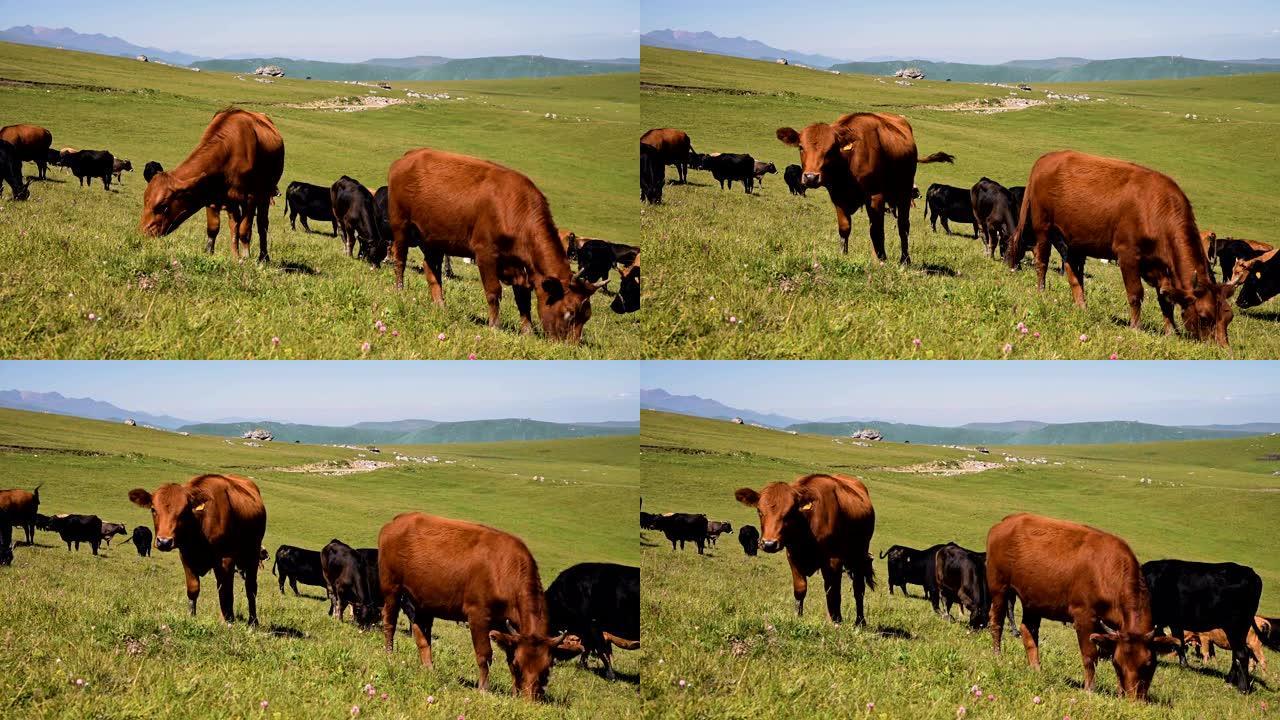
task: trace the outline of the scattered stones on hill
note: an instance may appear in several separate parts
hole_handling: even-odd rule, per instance
[[[241,434],[243,439],[268,441],[272,441],[274,438],[272,433],[266,429],[256,428]]]
[[[286,103],[285,107],[314,110],[330,110],[336,112],[356,112],[375,109],[380,109],[396,105],[406,104],[407,100],[400,98],[396,98],[373,95],[365,96],[341,96],[302,103]]]
[[[732,418],[732,423],[740,425],[744,424],[743,418],[737,417]]]
[[[285,77],[285,69],[277,65],[264,65],[255,69],[252,74],[261,76],[276,77]]]
[[[965,459],[967,460],[943,460],[898,467],[885,467],[880,469],[885,471],[899,473],[923,474],[939,476],[952,476],[976,473],[1003,467],[1001,463]]]
[[[930,109],[957,112],[972,112],[976,114],[990,114],[1023,110],[1047,104],[1044,100],[1016,97],[1009,97],[1005,98],[993,98],[979,99],[939,106],[931,106]]]
[[[389,467],[395,467],[395,463],[390,461],[358,460],[316,462],[298,466],[273,468],[275,471],[289,473],[303,473],[330,476],[341,476],[369,472]]]
[[[136,421],[130,418],[131,419],[126,419],[124,424],[128,426],[132,427],[136,426]]]
[[[137,61],[145,63],[149,62],[149,58],[144,54],[140,54],[135,57]]]
[[[883,434],[879,431],[873,428],[863,428],[851,434],[849,437],[853,439],[876,441],[883,441]]]
[[[897,70],[894,74],[894,77],[902,78],[921,79],[925,79],[926,75],[919,67],[908,67]]]

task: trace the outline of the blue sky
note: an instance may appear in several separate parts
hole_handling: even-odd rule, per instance
[[[270,54],[309,59],[348,61],[416,55],[442,55],[450,57],[532,54],[572,58],[637,57],[638,0],[471,0],[464,2],[433,0],[313,0],[304,3],[261,0],[220,0],[216,2],[178,2],[154,0],[129,0],[124,3],[71,0],[40,2],[0,0],[0,25],[66,26],[83,33],[99,33],[118,36],[135,44],[215,57]]]
[[[641,388],[660,388],[677,395],[699,395],[736,407],[806,419],[842,416],[947,426],[967,423],[1022,419],[1059,422],[1102,420],[1135,420],[1159,424],[1229,424],[1251,422],[1280,422],[1280,362],[1222,361],[1085,362],[1077,361],[971,362],[905,361],[879,362],[686,362],[648,362],[641,368]]]
[[[914,0],[909,3],[871,2],[808,4],[726,0],[643,0],[642,29],[708,30],[720,36],[745,36],[779,48],[859,60],[879,56],[899,56],[972,62],[1001,62],[1016,59],[1080,56],[1096,59],[1171,54],[1215,59],[1280,57],[1280,3],[1275,0],[1122,0],[1082,0],[1043,2],[1032,0],[984,0],[978,4],[948,0]]]
[[[71,397],[91,397],[128,409],[204,421],[238,417],[307,423],[344,425],[362,421],[419,418],[445,421],[510,417],[524,417],[555,422],[637,420],[639,369],[637,363],[616,361],[507,362],[317,361],[92,361],[0,361],[0,388],[60,393]]]

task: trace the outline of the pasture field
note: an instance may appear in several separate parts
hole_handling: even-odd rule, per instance
[[[1275,665],[1245,697],[1223,682],[1230,660],[1223,656],[1182,670],[1166,655],[1154,676],[1151,704],[1139,705],[1116,697],[1116,677],[1108,661],[1098,664],[1096,694],[1081,691],[1083,673],[1073,631],[1059,623],[1045,622],[1041,636],[1042,673],[1028,669],[1021,642],[1005,634],[1003,655],[993,657],[990,636],[935,616],[916,585],[910,598],[888,595],[886,561],[875,559],[878,588],[867,592],[867,629],[854,628],[852,589],[847,577],[842,584],[846,624],[836,628],[826,617],[820,576],[811,577],[805,615],[796,618],[785,554],[745,557],[735,534],[725,536],[701,558],[692,545],[674,553],[660,531],[641,532],[646,665],[641,687],[647,715],[667,718],[828,717],[955,718],[965,705],[965,718],[1117,719],[1271,717],[1280,701]],[[759,526],[755,511],[735,502],[733,491],[826,470],[864,478],[876,510],[875,555],[896,543],[919,548],[950,540],[980,551],[990,526],[1011,512],[1028,511],[1089,523],[1125,537],[1141,560],[1169,557],[1210,561],[1232,560],[1252,566],[1263,579],[1262,614],[1280,615],[1280,533],[1272,520],[1280,510],[1280,478],[1275,477],[1280,439],[1273,437],[1118,446],[993,447],[981,460],[1002,463],[1000,468],[953,477],[901,470],[924,463],[957,464],[975,453],[938,447],[885,443],[856,446],[849,439],[789,434],[719,421],[643,411],[641,443],[642,493],[646,512],[705,512],[709,518]],[[995,699],[972,697],[974,684]],[[1008,462],[1008,455],[1045,463]]]
[[[120,58],[0,43],[0,124],[36,123],[52,131],[54,148],[105,149],[132,161],[135,169],[110,191],[81,188],[70,172],[51,168],[50,182],[33,182],[28,202],[0,201],[0,356],[30,358],[468,358],[634,358],[642,353],[637,318],[611,313],[607,296],[598,295],[580,347],[518,334],[519,319],[509,290],[503,295],[501,332],[487,330],[487,306],[474,266],[454,262],[459,279],[446,282],[446,308],[432,305],[417,251],[412,252],[404,292],[394,291],[390,263],[378,271],[347,256],[327,224],[311,224],[323,234],[289,230],[282,193],[293,179],[327,186],[346,173],[374,190],[386,183],[387,167],[409,149],[428,146],[486,158],[524,172],[547,194],[558,226],[585,236],[635,244],[638,237],[634,183],[638,109],[635,73],[563,78],[425,83],[396,81],[392,92],[357,85],[287,78],[264,83],[230,74],[201,72]],[[146,239],[137,231],[144,189],[143,165],[153,159],[172,170],[189,154],[214,113],[230,104],[266,112],[286,142],[286,163],[269,226],[271,265],[232,259],[225,226],[213,255],[204,254],[204,220],[200,212],[167,238]],[[371,90],[409,103],[352,113],[290,107],[335,98],[368,96]],[[450,100],[407,99],[406,91],[451,95]]]
[[[979,239],[930,230],[921,200],[910,217],[912,267],[899,267],[896,223],[886,218],[887,264],[874,261],[865,211],[854,214],[849,256],[841,256],[834,211],[824,188],[800,197],[790,195],[781,176],[786,165],[799,163],[799,151],[776,140],[775,129],[833,121],[848,111],[888,111],[909,118],[921,156],[944,150],[956,156],[956,163],[920,165],[915,179],[922,193],[933,182],[968,188],[985,175],[1007,186],[1024,185],[1034,161],[1046,151],[1068,148],[1134,161],[1173,176],[1192,201],[1200,228],[1228,236],[1280,243],[1272,214],[1280,153],[1280,79],[1273,75],[1050,86],[1058,94],[1091,96],[1089,101],[1061,100],[1019,111],[977,115],[938,108],[1010,96],[1044,100],[1046,86],[1036,84],[1032,93],[931,79],[900,87],[890,78],[835,74],[764,62],[644,47],[642,51],[641,125],[684,129],[698,152],[744,152],[778,167],[754,195],[722,190],[708,172],[691,171],[689,185],[668,185],[661,205],[641,209],[640,231],[650,275],[649,306],[662,310],[641,318],[651,356],[669,358],[947,358],[980,359],[1007,358],[1061,359],[1275,358],[1280,356],[1280,314],[1270,305],[1234,313],[1230,350],[1180,337],[1166,337],[1153,289],[1145,289],[1141,333],[1128,330],[1128,307],[1117,265],[1087,262],[1087,310],[1076,310],[1055,253],[1045,293],[1037,293],[1030,258],[1018,274],[985,257]]]
[[[205,576],[196,617],[187,615],[182,569],[176,553],[139,558],[132,545],[119,539],[95,558],[86,547],[69,554],[55,534],[37,531],[37,547],[17,546],[13,566],[0,569],[0,640],[0,717],[132,718],[145,717],[224,718],[348,717],[356,704],[361,718],[457,717],[556,718],[637,717],[638,652],[615,653],[620,678],[612,683],[572,662],[553,668],[546,703],[536,704],[512,697],[510,673],[499,650],[491,670],[492,694],[477,693],[474,655],[466,627],[449,621],[435,623],[434,672],[421,671],[412,639],[401,627],[393,656],[383,652],[380,630],[362,634],[349,619],[341,624],[328,617],[323,588],[302,586],[304,597],[279,593],[269,565],[259,575],[259,630],[247,630],[242,582],[236,579],[237,624],[227,627],[218,620],[214,578]],[[191,436],[60,416],[0,410],[0,463],[6,488],[42,485],[42,513],[91,512],[129,527],[151,523],[148,514],[127,500],[128,489],[184,480],[201,472],[228,471],[249,475],[259,483],[269,516],[264,544],[272,554],[282,542],[317,549],[336,536],[356,547],[375,547],[378,529],[400,511],[417,510],[487,523],[523,537],[538,561],[544,587],[565,567],[585,560],[637,564],[635,532],[622,523],[603,521],[635,513],[638,479],[636,436],[541,442],[384,448],[370,459],[393,460],[396,453],[439,456],[437,465],[398,461],[395,467],[341,477],[279,470],[308,464],[353,459],[361,453],[345,448],[275,443],[251,448],[238,439]],[[367,682],[377,689],[374,698],[362,692]]]

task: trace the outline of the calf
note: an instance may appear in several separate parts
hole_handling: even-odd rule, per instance
[[[1174,637],[1181,640],[1184,630],[1206,632],[1221,629],[1232,650],[1232,666],[1225,679],[1243,693],[1251,690],[1249,667],[1250,652],[1247,635],[1253,626],[1262,590],[1262,580],[1251,568],[1233,563],[1207,563],[1176,560],[1156,560],[1142,564],[1142,573],[1150,593],[1153,622],[1157,629],[1170,628]],[[1180,642],[1179,659],[1181,664],[1186,664],[1185,649]]]
[[[750,154],[719,153],[713,153],[708,155],[701,156],[697,169],[710,171],[723,190],[727,181],[730,189],[734,180],[742,181],[745,193],[751,193],[755,176],[755,160]]]
[[[126,525],[115,523],[101,522],[101,538],[110,548],[111,540],[115,535],[127,536]]]
[[[938,593],[945,605],[945,617],[950,620],[952,603],[957,603],[970,614],[970,627],[975,630],[981,628],[988,620],[990,601],[987,585],[985,564],[986,554],[969,550],[953,543],[949,543],[936,551],[934,578]],[[1007,604],[1012,630],[1013,602]]]
[[[974,224],[974,239],[979,237],[978,223],[974,215],[974,208],[970,191],[957,187],[934,183],[928,187],[925,194],[924,217],[931,222],[931,228],[935,233],[939,219],[946,234],[952,234],[947,221]]]
[[[352,178],[344,175],[330,187],[330,198],[336,223],[341,232],[348,256],[352,256],[354,246],[358,240],[360,250],[357,256],[365,258],[377,268],[387,253],[387,244],[377,219],[373,196],[367,188]]]
[[[328,588],[322,568],[320,552],[288,545],[280,545],[277,550],[271,571],[278,579],[280,593],[284,594],[285,584],[287,580],[295,595],[299,595],[297,583]]]
[[[12,145],[0,139],[0,195],[2,195],[3,183],[7,183],[10,187],[11,193],[14,200],[21,201],[29,198],[29,189],[30,181],[23,182],[21,163],[16,150]]]
[[[353,607],[353,618],[360,627],[367,628],[375,624],[381,611],[381,593],[373,591],[373,578],[366,563],[366,557],[339,540],[333,539],[320,552],[320,561],[330,604],[330,615],[341,621],[349,604]],[[376,553],[372,558],[376,568]]]
[[[1007,252],[1009,239],[1017,226],[1018,205],[1010,191],[991,179],[984,177],[969,190],[975,226],[980,232],[989,257],[994,259],[998,245],[1002,259]]]
[[[91,547],[93,555],[98,555],[99,548],[102,541],[102,522],[98,516],[94,515],[62,514],[51,517],[49,525],[51,530],[58,533],[70,553],[73,543],[77,552],[81,543],[86,543]]]
[[[710,545],[715,546],[719,534],[733,534],[732,524],[727,521],[708,521],[707,526],[707,540]]]
[[[149,183],[154,176],[164,171],[163,165],[156,161],[148,161],[144,167],[144,181]]]
[[[1042,618],[1073,624],[1084,668],[1084,690],[1093,692],[1096,658],[1111,657],[1122,695],[1146,701],[1159,654],[1175,651],[1175,639],[1155,635],[1150,595],[1139,564],[1128,544],[1118,537],[1089,526],[1020,512],[1003,519],[988,532],[986,576],[990,599],[989,623],[995,652],[999,655],[1005,611],[1015,595],[1023,605],[1021,631],[1028,662],[1035,671],[1040,669],[1038,645]]]
[[[665,165],[658,150],[642,142],[640,146],[640,184],[642,201],[651,204],[661,204],[665,181]]]
[[[81,150],[64,156],[64,161],[73,174],[77,177],[80,186],[91,186],[93,178],[100,178],[104,189],[109,191],[114,168],[115,159],[109,151]]]
[[[678,541],[682,551],[686,541],[695,543],[700,555],[704,554],[704,548],[707,537],[707,517],[702,514],[678,513],[664,513],[656,517],[654,529],[662,531],[675,550]]]
[[[34,535],[40,502],[40,489],[41,485],[37,485],[32,491],[17,489],[0,490],[0,514],[6,515],[9,523],[24,530],[26,544],[31,546],[34,542]]]
[[[112,172],[117,182],[121,181],[122,172],[133,172],[133,167],[130,160],[117,158],[113,160]]]
[[[794,195],[805,196],[806,192],[806,188],[802,182],[801,178],[802,174],[802,169],[800,165],[791,164],[787,166],[784,171],[784,181],[789,189],[790,193]]]
[[[609,563],[581,563],[564,570],[545,591],[549,621],[547,626],[554,632],[565,632],[578,637],[583,648],[581,663],[586,668],[588,655],[595,654],[602,660],[608,680],[616,678],[612,666],[612,646],[638,650],[640,637],[640,568]]]
[[[754,557],[758,554],[760,534],[755,526],[749,524],[742,527],[739,531],[738,538],[745,554],[750,557]]]
[[[1215,656],[1215,647],[1230,651],[1232,648],[1224,630],[1220,628],[1204,632],[1184,631],[1184,646],[1195,650],[1203,663]],[[1267,671],[1267,664],[1262,648],[1263,644],[1254,629],[1250,628],[1247,635],[1247,644],[1252,663],[1255,663],[1264,675]],[[1260,619],[1256,617],[1255,624]]]
[[[843,475],[813,474],[801,477],[791,483],[774,482],[759,492],[746,487],[737,490],[734,497],[745,505],[756,508],[761,522],[761,548],[768,554],[785,549],[791,570],[797,616],[802,615],[809,576],[820,569],[823,577],[828,615],[833,623],[842,623],[840,582],[842,571],[848,573],[852,581],[856,606],[856,625],[866,625],[863,606],[865,586],[875,588],[874,571],[868,550],[875,523],[875,513],[866,487],[859,479]]]
[[[892,596],[894,586],[898,586],[904,595],[908,595],[907,584],[915,584],[926,588],[933,587],[932,573],[926,577],[927,560],[946,544],[938,544],[922,550],[899,545],[895,545],[880,553],[879,557],[883,559],[887,558],[889,591]]]
[[[764,174],[777,174],[776,166],[772,163],[768,162],[756,161],[753,168],[754,181],[762,186]]]
[[[135,547],[137,552],[140,557],[147,557],[151,556],[152,532],[147,526],[135,526],[130,541]]]

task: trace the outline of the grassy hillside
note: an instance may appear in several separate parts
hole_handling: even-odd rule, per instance
[[[388,165],[410,148],[430,146],[491,159],[528,174],[548,197],[558,226],[583,235],[633,243],[637,240],[632,172],[638,113],[635,75],[404,84],[390,95],[410,102],[385,109],[346,112],[288,107],[341,97],[366,96],[376,89],[286,78],[269,83],[82,53],[0,43],[0,91],[1,123],[32,122],[52,130],[54,147],[104,148],[133,161],[136,170],[109,192],[80,188],[73,177],[55,168],[49,182],[32,184],[30,202],[0,201],[0,304],[13,309],[0,315],[0,356],[104,358],[359,358],[367,341],[369,358],[593,358],[638,356],[637,318],[612,314],[606,297],[598,297],[580,348],[518,334],[518,315],[509,290],[504,294],[501,332],[486,330],[487,308],[475,268],[455,262],[460,279],[446,282],[446,308],[434,307],[420,273],[420,253],[412,252],[405,291],[393,291],[391,267],[376,271],[344,255],[339,239],[289,229],[282,202],[273,208],[270,231],[271,266],[232,260],[225,227],[213,256],[204,254],[205,224],[195,217],[168,238],[144,239],[137,230],[144,187],[142,166],[153,159],[172,169],[190,152],[215,111],[231,104],[268,112],[286,141],[286,165],[280,188],[294,179],[327,185],[346,173],[374,189],[385,183]],[[448,101],[407,97],[404,90],[451,95]]]
[[[649,717],[745,718],[765,709],[771,717],[863,716],[954,719],[963,704],[969,718],[1251,718],[1280,700],[1273,677],[1256,682],[1254,694],[1245,698],[1224,684],[1225,657],[1186,669],[1162,660],[1154,679],[1151,705],[1140,706],[1115,698],[1115,675],[1107,662],[1098,666],[1098,693],[1089,696],[1079,689],[1082,672],[1073,632],[1058,623],[1045,623],[1041,633],[1042,673],[1028,671],[1020,642],[1006,635],[1003,656],[994,658],[987,633],[971,633],[934,615],[915,586],[912,597],[889,596],[883,585],[867,594],[867,630],[831,625],[824,615],[820,577],[811,579],[805,617],[795,618],[788,566],[782,555],[745,558],[733,534],[702,558],[691,548],[674,553],[660,533],[642,532],[642,571],[646,580],[641,612],[648,643],[642,691]],[[790,480],[809,471],[838,471],[865,479],[877,512],[873,554],[897,543],[920,547],[950,539],[972,548],[983,548],[987,529],[1006,514],[1025,510],[1089,523],[1125,537],[1141,560],[1170,557],[1210,561],[1232,560],[1253,566],[1264,580],[1263,613],[1280,615],[1280,564],[1272,551],[1280,538],[1272,520],[1280,509],[1279,464],[1263,457],[1280,449],[1280,440],[1269,438],[1079,447],[993,448],[998,469],[953,476],[901,471],[922,463],[954,466],[968,459],[963,451],[883,442],[864,448],[818,436],[796,435],[662,413],[642,412],[641,462],[645,511],[694,511],[741,526],[759,523],[754,512],[733,500],[734,489]],[[1045,459],[1043,464],[1003,463],[1000,449],[1027,460]],[[843,588],[846,618],[852,617],[852,591],[846,579]],[[970,689],[975,683],[995,699],[974,701]],[[883,560],[874,561],[880,582],[888,578]]]
[[[1280,65],[1204,60],[1172,56],[1158,56],[1077,62],[1078,58],[1062,58],[1044,61],[1018,61],[997,65],[923,61],[855,62],[835,65],[831,68],[848,73],[885,76],[905,67],[918,67],[932,80],[963,82],[1095,82],[1102,81],[1167,79],[1280,72]]]
[[[288,77],[321,80],[388,80],[443,81],[571,76],[610,73],[635,73],[639,65],[564,59],[530,55],[456,59],[444,59],[440,62],[419,62],[416,67],[399,65],[393,62],[340,63],[286,58],[257,58],[226,60],[222,59],[197,62],[191,65],[207,70],[237,73],[250,73],[259,66],[271,64],[283,67]]]
[[[280,594],[269,571],[260,576],[259,631],[219,624],[213,578],[205,577],[196,618],[188,617],[181,568],[176,554],[139,558],[130,544],[118,544],[95,559],[87,549],[69,554],[55,535],[40,532],[36,548],[18,547],[14,565],[0,570],[0,605],[7,609],[0,635],[14,652],[0,653],[0,717],[346,717],[357,703],[363,717],[635,717],[638,713],[634,680],[640,671],[638,653],[615,654],[625,679],[613,683],[569,664],[552,670],[547,703],[536,705],[510,697],[510,675],[500,658],[492,670],[493,694],[474,691],[476,668],[467,629],[450,621],[435,623],[435,672],[420,670],[411,637],[401,632],[394,655],[384,654],[380,633],[362,633],[327,617],[323,588],[305,587],[304,598]],[[248,475],[258,482],[269,515],[265,544],[271,551],[283,543],[319,548],[336,536],[355,546],[375,546],[378,529],[400,511],[417,510],[487,523],[522,536],[536,557],[545,586],[565,567],[583,561],[637,562],[634,533],[621,523],[583,522],[579,507],[590,507],[601,517],[629,515],[636,509],[636,438],[605,438],[533,443],[396,447],[410,456],[439,455],[438,464],[402,463],[368,473],[340,476],[282,470],[317,463],[344,463],[363,454],[349,450],[289,444],[249,447],[238,441],[175,434],[86,420],[5,410],[0,411],[0,464],[8,487],[42,484],[42,513],[87,512],[130,526],[151,521],[146,512],[128,503],[128,489],[184,480],[200,472],[227,471]],[[388,695],[386,701],[361,692],[367,682]],[[241,583],[236,581],[237,613],[246,613]]]
[[[1256,433],[1208,428],[1181,428],[1129,421],[1107,421],[1051,424],[1041,427],[999,430],[965,427],[942,427],[869,421],[865,422],[826,422],[793,424],[785,429],[823,435],[846,436],[863,428],[872,428],[880,431],[888,441],[936,444],[976,444],[1059,445],[1108,443],[1126,443],[1237,437]]]
[[[576,424],[544,422],[525,419],[499,419],[434,423],[429,427],[386,427],[394,423],[368,423],[364,426],[340,427],[268,422],[202,423],[182,426],[179,430],[206,435],[237,437],[250,430],[260,428],[270,431],[276,441],[324,444],[378,443],[385,444],[420,444],[490,442],[524,440],[548,440],[609,435],[635,434],[637,428],[624,425]]]
[[[644,47],[641,97],[643,126],[684,128],[698,152],[746,152],[779,168],[756,195],[721,191],[709,174],[693,170],[689,186],[668,186],[663,205],[641,210],[641,235],[654,275],[649,303],[664,312],[642,318],[652,356],[692,358],[1004,358],[1036,358],[1280,358],[1280,317],[1271,305],[1234,313],[1231,351],[1180,337],[1166,338],[1153,291],[1146,290],[1141,333],[1128,330],[1128,307],[1117,266],[1088,262],[1087,310],[1075,309],[1065,279],[1051,272],[1045,293],[1035,291],[1034,272],[1013,273],[986,257],[973,237],[931,231],[918,205],[911,214],[911,268],[899,268],[895,221],[885,220],[889,261],[884,267],[873,261],[865,212],[854,215],[849,256],[841,256],[834,214],[825,191],[802,198],[789,195],[780,175],[800,154],[776,140],[776,128],[833,120],[852,110],[883,110],[907,115],[922,154],[945,151],[956,155],[956,165],[921,165],[915,179],[922,191],[934,182],[969,187],[984,175],[1010,186],[1024,184],[1034,160],[1047,151],[1068,148],[1137,161],[1173,176],[1192,201],[1200,228],[1226,235],[1279,243],[1268,209],[1280,153],[1280,86],[1273,75],[1139,82],[1039,86],[1020,97],[1045,100],[1044,89],[1107,98],[1102,101],[1056,101],[1023,111],[981,115],[935,108],[1006,97],[1009,89],[927,80],[904,87],[880,78],[832,74],[761,62]]]

